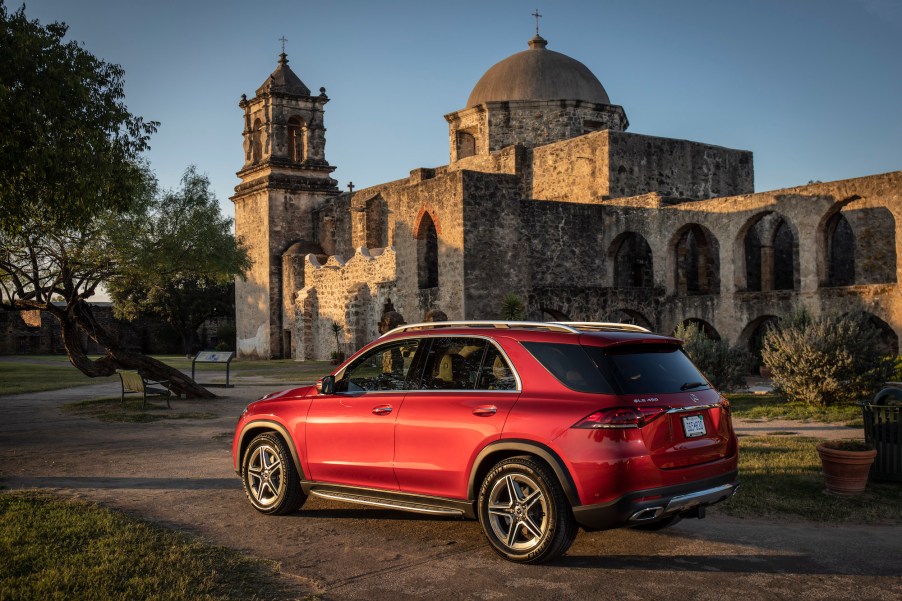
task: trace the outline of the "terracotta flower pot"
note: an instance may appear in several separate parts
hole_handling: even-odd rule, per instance
[[[817,444],[817,450],[821,459],[827,491],[838,495],[851,496],[863,493],[866,487],[870,468],[877,454],[876,450],[872,448],[867,450],[843,450],[855,445],[844,441],[828,441]]]

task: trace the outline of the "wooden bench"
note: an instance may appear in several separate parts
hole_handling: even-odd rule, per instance
[[[224,351],[199,351],[192,361],[192,379],[195,379],[195,365],[198,363],[214,363],[225,364],[226,368],[226,378],[225,387],[230,387],[229,380],[230,364],[235,354],[234,352]],[[206,386],[215,386],[213,383]]]
[[[120,370],[116,373],[120,376],[122,387],[121,399],[124,404],[126,394],[133,393],[138,393],[143,395],[143,402],[142,407],[146,406],[148,396],[154,396],[165,397],[167,404],[167,408],[171,408],[170,402],[171,394],[168,381],[156,381],[148,380],[141,375],[138,371],[128,371]]]

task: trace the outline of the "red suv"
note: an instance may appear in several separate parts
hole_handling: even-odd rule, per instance
[[[251,505],[265,514],[285,514],[298,510],[308,495],[429,514],[478,519],[493,549],[508,560],[525,563],[545,562],[566,552],[580,527],[590,531],[628,526],[652,529],[667,527],[683,517],[703,517],[705,507],[730,497],[737,488],[737,441],[731,425],[729,404],[707,381],[681,349],[681,341],[626,324],[513,322],[441,322],[401,326],[362,349],[333,373],[312,386],[272,393],[249,405],[240,418],[233,442],[233,461]]]

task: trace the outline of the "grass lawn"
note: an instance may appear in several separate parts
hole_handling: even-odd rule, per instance
[[[902,524],[902,483],[869,482],[866,493],[856,497],[841,497],[825,493],[820,461],[816,451],[817,440],[810,437],[740,437],[740,490],[735,496],[717,507],[729,514],[742,517],[797,517],[801,519],[822,522],[854,522],[872,524]]]
[[[86,376],[72,366],[64,356],[62,361],[48,360],[44,357],[35,357],[34,362],[4,361],[0,362],[0,395],[34,392],[109,382],[118,381],[118,377],[104,378],[91,378]]]
[[[210,600],[295,598],[291,591],[277,580],[278,567],[272,563],[250,559],[233,550],[206,544],[192,537],[91,504],[40,493],[2,493],[0,500],[0,600],[56,599],[144,599],[167,600],[197,599]]]
[[[733,415],[738,418],[749,419],[772,419],[809,420],[825,422],[843,422],[850,426],[859,427],[863,426],[862,409],[856,405],[847,405],[819,408],[796,402],[788,402],[778,395],[726,394],[731,404]]]
[[[34,392],[119,381],[117,376],[102,378],[89,378],[72,366],[65,355],[29,355],[9,357],[0,361],[0,395]],[[332,371],[334,367],[327,361],[298,362],[291,360],[234,360],[230,367],[230,381],[242,378],[265,378],[272,383],[296,382],[300,383],[313,382]],[[213,383],[220,384],[225,382],[225,366],[221,364],[196,364],[196,376],[201,385]],[[156,358],[169,365],[190,374],[191,370],[191,359],[180,356],[157,356]]]

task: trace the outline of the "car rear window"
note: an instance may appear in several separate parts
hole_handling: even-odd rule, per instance
[[[522,342],[523,346],[553,375],[564,385],[571,389],[579,391],[606,394],[615,394],[614,389],[608,380],[582,346],[578,344],[569,344],[530,342]]]
[[[679,346],[668,344],[655,345],[647,344],[640,344],[605,348],[599,347],[586,347],[587,353],[597,365],[607,367],[606,372],[611,375],[622,392],[626,394],[643,394],[656,393],[661,394],[685,392],[710,388],[706,380]]]

